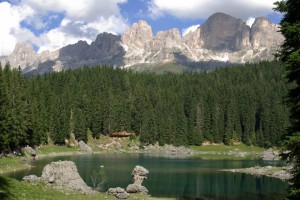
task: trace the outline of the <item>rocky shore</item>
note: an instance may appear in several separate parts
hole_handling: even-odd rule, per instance
[[[263,167],[257,166],[254,167],[237,169],[231,169],[221,170],[224,171],[235,173],[242,173],[249,174],[257,176],[266,176],[280,179],[284,181],[288,181],[292,176],[290,171],[292,167],[290,166],[281,167],[267,166]]]

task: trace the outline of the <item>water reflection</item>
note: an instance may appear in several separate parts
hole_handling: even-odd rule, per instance
[[[106,187],[117,187],[115,186],[125,187],[132,182],[131,175],[133,168],[137,165],[141,165],[148,169],[150,173],[144,185],[148,188],[152,196],[163,197],[177,197],[183,199],[241,199],[245,200],[272,199],[283,199],[286,193],[287,184],[277,179],[266,177],[257,177],[250,175],[226,172],[219,171],[221,169],[240,168],[256,166],[256,165],[265,166],[271,164],[267,162],[255,160],[244,161],[214,160],[188,159],[173,159],[141,154],[100,154],[91,156],[70,156],[51,158],[47,158],[42,160],[38,160],[33,163],[36,167],[30,171],[20,172],[11,175],[17,178],[21,178],[28,174],[35,174],[40,175],[44,165],[49,163],[54,160],[70,160],[75,162],[78,168],[79,173],[86,182],[91,185],[90,175],[92,171],[103,165],[107,175],[108,181]],[[272,164],[281,164],[280,161]]]

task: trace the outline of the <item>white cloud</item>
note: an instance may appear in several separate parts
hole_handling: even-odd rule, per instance
[[[184,36],[190,32],[192,32],[196,31],[196,29],[201,25],[199,24],[195,25],[193,25],[187,28],[182,30],[182,35]]]
[[[246,22],[246,23],[249,27],[253,27],[252,26],[255,20],[255,18],[251,17],[249,17]]]
[[[102,32],[108,32],[117,34],[123,32],[128,26],[127,21],[120,15],[119,4],[127,2],[127,0],[53,0],[49,1],[33,0],[19,0],[11,4],[7,2],[0,3],[0,22],[1,26],[0,33],[0,55],[7,55],[13,51],[14,47],[17,42],[25,42],[34,44],[40,47],[39,52],[46,50],[55,50],[69,44],[77,42],[79,40],[86,40],[88,43],[95,39],[98,34]],[[53,27],[51,20],[58,15],[55,14],[59,14],[64,17],[58,27]],[[32,30],[21,26],[22,21],[23,22],[36,28],[35,29],[40,31],[39,35],[35,35]]]
[[[32,41],[30,40],[37,42],[37,41],[33,34],[31,34],[27,30],[20,27],[20,22],[26,18],[27,17],[31,16],[35,13],[34,12],[31,8],[27,6],[23,6],[19,7],[17,6],[13,6],[10,4],[6,2],[2,2],[1,4],[0,2],[0,22],[1,26],[0,33],[0,55],[7,55],[12,52],[15,46],[16,42],[21,40],[24,41]]]
[[[81,20],[84,21],[92,21],[98,17],[103,17],[108,18],[112,15],[119,15],[119,9],[118,4],[127,2],[127,0],[71,0],[53,0],[49,1],[33,0],[21,0],[21,3],[31,6],[35,10],[39,11],[41,13],[47,13],[48,11],[57,12],[65,12],[66,18],[70,19],[73,21]]]
[[[167,14],[174,16],[178,18],[187,19],[191,19],[206,18],[216,12],[223,12],[230,15],[241,18],[246,19],[250,16],[256,17],[263,16],[267,14],[272,12],[273,4],[276,0],[221,0],[178,0],[174,1],[160,0],[152,0],[149,4],[149,10],[150,14],[153,18],[157,18]]]
[[[75,43],[80,40],[86,41],[90,43],[94,40],[99,33],[103,32],[107,32],[115,34],[119,33],[126,29],[127,25],[120,19],[113,16],[107,19],[101,18],[94,22],[89,23],[85,23],[81,21],[73,22],[71,20],[65,19],[61,22],[61,25],[57,28],[53,29],[46,33],[40,36],[43,42],[44,43],[40,46],[39,53],[47,50],[51,51],[56,50],[66,45]]]

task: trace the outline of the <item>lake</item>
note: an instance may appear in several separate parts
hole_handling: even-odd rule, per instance
[[[52,161],[65,160],[75,161],[80,175],[88,185],[91,185],[91,174],[93,170],[97,170],[102,164],[107,175],[107,181],[106,188],[119,186],[126,188],[128,184],[132,183],[131,172],[136,165],[140,165],[149,170],[148,179],[142,184],[149,190],[149,194],[156,197],[176,197],[186,199],[230,199],[256,200],[263,199],[283,199],[286,194],[287,183],[277,179],[263,176],[257,177],[251,175],[219,171],[222,169],[243,168],[248,167],[274,165],[281,166],[282,162],[273,162],[258,160],[204,160],[197,158],[188,158],[184,159],[176,158],[167,158],[149,154],[120,154],[96,154],[91,156],[85,155],[79,155],[65,156],[42,158],[31,163],[35,166],[30,170],[22,171],[9,174],[12,177],[20,179],[26,175],[34,174],[40,176],[44,166]]]

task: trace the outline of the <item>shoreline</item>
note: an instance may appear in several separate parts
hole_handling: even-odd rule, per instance
[[[224,169],[219,171],[221,171],[235,173],[241,173],[248,174],[256,176],[266,176],[279,179],[285,182],[287,182],[292,178],[292,174],[290,173],[291,167],[286,166],[282,167],[266,166],[264,167],[257,166],[253,167],[246,168],[232,169]]]
[[[152,145],[152,146],[135,150],[131,150],[123,148],[100,150],[92,152],[96,155],[106,154],[110,153],[111,154],[150,154],[160,156],[164,156],[174,158],[184,158],[189,157],[193,158],[197,157],[201,158],[201,155],[209,155],[214,157],[219,156],[224,159],[224,156],[228,157],[233,160],[239,159],[242,160],[246,160],[248,153],[250,156],[257,155],[261,155],[261,152],[257,151],[243,151],[243,148],[237,148],[237,146],[219,146],[189,147],[191,148],[183,147],[175,147],[171,146],[157,148],[156,146]],[[4,158],[0,159],[0,176],[4,176],[12,172],[29,169],[35,166],[31,166],[31,161],[34,161],[33,157],[16,156],[9,158]],[[88,155],[87,151],[81,151],[74,147],[58,146],[44,146],[35,149],[37,153],[37,159],[41,159],[49,157],[66,156]],[[268,166],[266,167],[253,167],[241,169],[231,169],[219,170],[222,171],[226,171],[232,173],[245,173],[250,174],[256,176],[261,176],[263,175],[281,179],[281,180],[285,181],[289,180],[279,177],[273,175],[283,168],[277,167]],[[3,159],[9,159],[15,161],[10,163],[15,168],[7,167],[3,172],[2,163]],[[143,199],[154,200],[171,199],[173,198],[163,198],[147,196],[143,196]],[[107,196],[105,192],[101,192],[97,195],[109,200],[111,196]],[[265,168],[269,170],[264,173],[257,173],[261,168]],[[12,164],[18,162],[19,164],[15,166]],[[23,184],[23,182],[18,180],[19,184]],[[231,149],[227,151],[225,151],[222,149]],[[186,153],[180,154],[183,152],[190,152],[185,154]],[[25,159],[26,163],[22,163]],[[253,171],[245,171],[251,169]],[[87,198],[91,198],[90,196],[86,196]],[[137,198],[133,195],[133,199]],[[36,186],[29,186],[33,188]],[[58,190],[57,193],[62,192]],[[269,172],[272,171],[272,174]]]
[[[182,147],[184,146],[177,147],[170,145],[159,146],[157,145],[152,145],[144,146],[140,147],[136,144],[129,146],[127,144],[129,140],[123,139],[112,139],[117,140],[120,144],[118,148],[110,148],[104,149],[100,148],[99,141],[93,140],[90,145],[94,151],[93,150],[93,154],[104,154],[108,153],[119,154],[150,154],[164,157],[181,159],[182,158],[197,158],[207,160],[214,160],[218,159],[223,160],[259,160],[262,153],[264,149],[256,147],[250,147],[243,145],[228,146],[224,145],[214,145],[198,146]],[[81,151],[76,147],[59,146],[51,145],[47,145],[45,146],[38,147],[35,149],[36,153],[36,159],[40,159],[48,157],[66,156],[81,155],[87,155],[87,151]],[[16,156],[0,158],[0,175],[17,171],[29,169],[31,168],[31,161],[34,161],[33,157],[24,155],[25,156]]]

